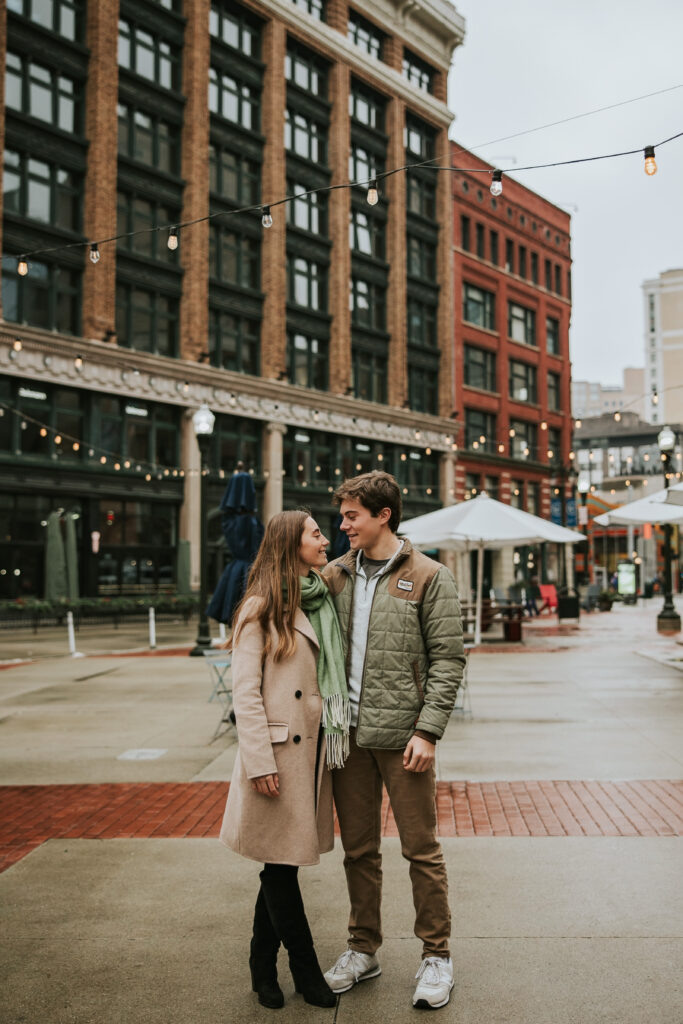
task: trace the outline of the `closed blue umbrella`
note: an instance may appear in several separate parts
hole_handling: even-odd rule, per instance
[[[66,525],[66,539],[65,546],[66,572],[68,596],[70,601],[77,601],[79,597],[78,562],[76,527],[75,525],[78,515],[74,513],[67,513],[65,521]]]
[[[65,550],[61,524],[61,512],[53,511],[48,516],[45,541],[44,573],[45,581],[45,600],[56,601],[66,598],[68,594]]]
[[[220,622],[230,625],[236,608],[245,592],[249,570],[259,548],[265,529],[256,516],[256,493],[250,473],[240,471],[234,474],[227,487],[220,504],[222,532],[232,559],[223,572],[207,609],[208,616]]]

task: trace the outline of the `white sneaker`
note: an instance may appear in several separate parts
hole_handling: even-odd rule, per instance
[[[426,1009],[436,1009],[444,1006],[449,1002],[451,990],[454,984],[452,960],[438,957],[428,957],[423,959],[420,967],[416,975],[418,982],[413,998],[413,1006]]]
[[[324,974],[325,979],[331,990],[336,993],[343,993],[352,988],[358,982],[378,976],[381,972],[381,968],[377,959],[374,955],[367,954],[348,948],[338,959],[331,969]]]

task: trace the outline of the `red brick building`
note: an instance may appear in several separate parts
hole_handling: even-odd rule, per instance
[[[454,271],[456,395],[459,453],[456,474],[456,498],[461,499],[482,490],[536,514],[549,518],[551,490],[570,465],[571,431],[569,332],[571,305],[570,215],[505,175],[500,197],[490,195],[491,166],[453,143],[452,162],[455,167],[480,168],[486,173],[463,171],[452,174],[455,252]],[[569,485],[565,483],[567,497],[571,496]]]

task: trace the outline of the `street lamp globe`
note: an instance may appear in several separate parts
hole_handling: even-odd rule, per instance
[[[664,426],[658,435],[658,445],[661,452],[670,454],[673,450],[675,446],[675,435],[672,429],[668,426]]]
[[[578,473],[577,489],[582,496],[587,494],[590,489],[590,472],[583,470]]]
[[[203,403],[197,411],[193,414],[192,421],[195,434],[198,438],[201,436],[207,436],[212,434],[215,421],[215,417],[207,404]]]

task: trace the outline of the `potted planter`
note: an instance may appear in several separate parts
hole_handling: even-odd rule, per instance
[[[609,591],[602,591],[598,594],[597,601],[597,606],[600,611],[610,611],[613,603],[613,597]]]

